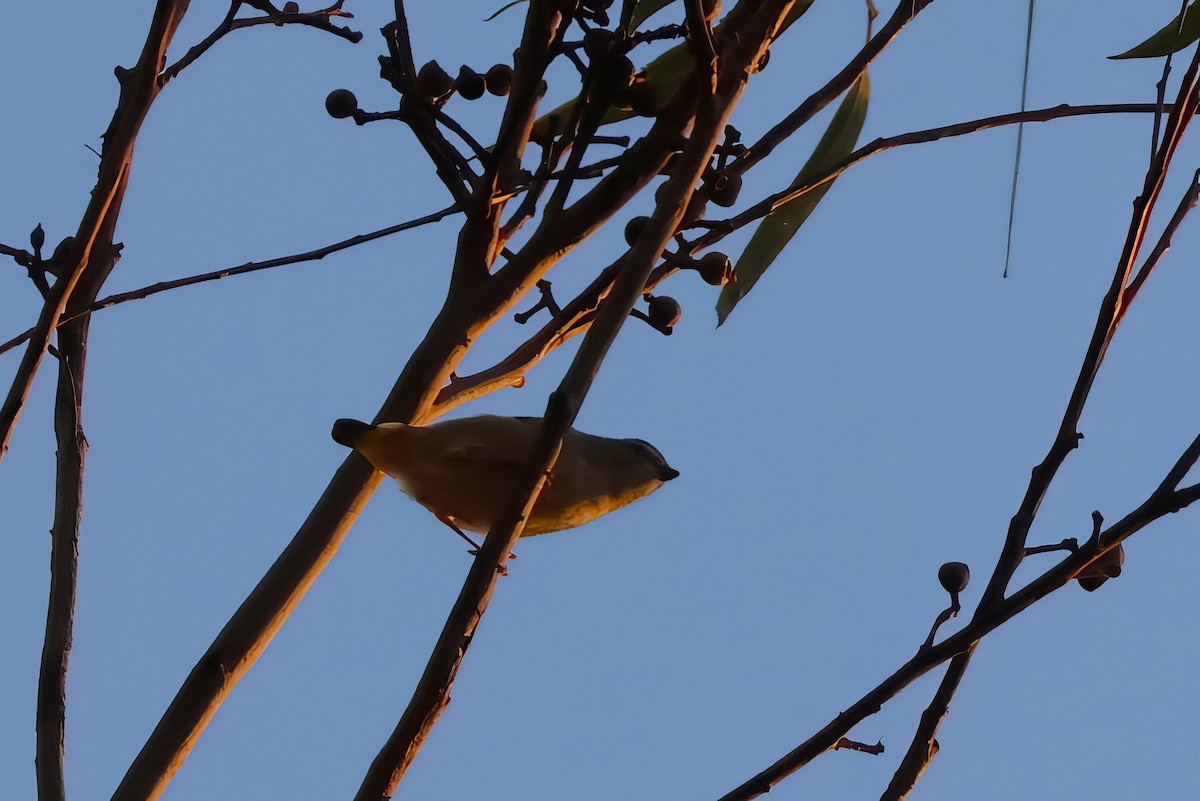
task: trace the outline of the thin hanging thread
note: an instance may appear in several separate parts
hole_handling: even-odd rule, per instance
[[[1024,123],[1018,123],[1014,167],[1010,198],[1010,203],[1007,234],[1006,253],[1003,277],[1007,278],[1012,248],[1012,239],[1014,223],[1019,171],[1022,151]],[[1023,76],[1020,103],[1020,111],[1024,113],[1027,109],[1026,105],[1030,62],[1032,32],[1036,0],[1030,0],[1028,10]]]

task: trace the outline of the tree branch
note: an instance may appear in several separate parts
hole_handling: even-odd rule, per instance
[[[329,255],[358,245],[441,220],[462,210],[457,203],[446,208],[428,215],[365,234],[359,235],[310,251],[258,262],[247,262],[237,266],[178,279],[160,282],[125,292],[113,294],[95,301],[78,314],[61,320],[60,326],[81,316],[127,302],[146,298],[164,291],[287,265],[320,260]],[[0,345],[1,354],[26,341],[34,332],[30,329]]]
[[[133,146],[142,122],[159,91],[157,76],[172,38],[188,7],[188,0],[158,0],[152,19],[149,34],[137,63],[132,70],[119,69],[120,98],[112,120],[106,132],[99,177],[73,242],[60,266],[62,272],[45,304],[6,398],[0,409],[0,461],[7,451],[13,430],[54,331],[57,327],[72,292],[83,276],[105,219],[119,212],[133,155]]]
[[[1010,579],[1022,559],[1028,536],[1042,499],[1067,456],[1078,446],[1080,435],[1077,430],[1088,395],[1121,317],[1129,278],[1143,242],[1147,226],[1160,193],[1175,150],[1196,110],[1197,79],[1200,74],[1200,46],[1183,79],[1178,97],[1165,126],[1164,139],[1156,157],[1148,169],[1141,194],[1136,198],[1126,240],[1107,294],[1101,304],[1096,324],[1078,376],[1057,434],[1046,457],[1033,471],[1023,499],[1011,522],[1002,551],[976,612],[977,616],[997,605],[1003,597]]]
[[[354,17],[351,13],[342,11],[343,0],[339,0],[330,7],[310,12],[286,12],[278,9],[268,2],[253,2],[249,0],[232,0],[230,8],[222,22],[203,40],[188,50],[183,57],[164,70],[159,77],[160,87],[176,77],[222,38],[233,30],[267,24],[279,26],[290,24],[301,24],[328,32],[353,43],[361,41],[363,33],[344,27],[335,26],[329,19],[333,17]],[[250,5],[265,13],[262,17],[235,19],[242,5]]]
[[[1094,535],[1085,546],[1072,553],[1045,573],[986,612],[975,616],[963,629],[932,647],[919,649],[918,653],[814,735],[769,767],[721,798],[720,801],[746,801],[760,796],[828,750],[843,736],[915,681],[942,663],[973,648],[980,640],[1043,598],[1063,587],[1091,562],[1099,559],[1152,522],[1200,501],[1200,484],[1181,489],[1174,489],[1176,476],[1181,480],[1200,458],[1200,436],[1196,436],[1161,483],[1143,504],[1105,531]]]
[[[1172,217],[1165,227],[1156,244],[1126,289],[1126,299],[1118,315],[1118,322],[1125,313],[1147,279],[1169,249],[1174,235],[1186,216],[1195,206],[1200,195],[1200,169],[1193,176],[1192,181]]]
[[[710,231],[689,244],[688,253],[709,247],[742,227],[765,217],[782,206],[835,179],[850,168],[883,151],[903,146],[933,142],[941,139],[959,136],[1003,126],[1028,122],[1044,122],[1071,117],[1103,114],[1154,113],[1159,109],[1155,104],[1116,104],[1073,106],[1063,104],[1058,106],[1019,113],[1004,114],[877,139],[854,151],[841,161],[802,185],[772,194],[731,218],[709,222]],[[1167,104],[1166,109],[1174,109],[1174,104]]]
[[[375,801],[390,798],[449,701],[454,679],[528,514],[604,358],[641,293],[656,261],[683,218],[687,203],[744,88],[749,57],[757,58],[767,42],[769,31],[745,27],[745,40],[728,50],[715,96],[702,99],[696,126],[649,222],[626,259],[558,390],[551,395],[536,445],[504,512],[492,526],[476,558],[406,711],[369,769],[354,801]],[[773,4],[781,17],[790,4],[787,0],[765,0]],[[743,3],[730,16],[746,11]]]
[[[949,704],[969,664],[976,647],[972,646],[952,659],[934,696],[926,710],[922,713],[918,727],[910,746],[880,801],[904,801],[928,768],[939,749],[936,739],[937,733],[949,710]]]
[[[382,478],[365,459],[352,452],[345,460],[295,536],[197,662],[116,790],[112,801],[145,801],[158,798],[184,761],[224,699],[256,661],[332,557]],[[506,309],[510,299],[486,285],[488,264],[495,246],[492,196],[482,190],[488,182],[483,180],[464,209],[468,217],[461,232],[446,303],[406,365],[373,421],[427,422],[437,388],[444,386],[480,331],[486,329]],[[516,161],[533,118],[542,68],[532,42],[551,28],[551,15],[543,13],[541,0],[533,0],[522,46],[528,55],[519,55],[505,123],[509,131],[504,147],[496,146],[497,162]],[[514,96],[527,104],[527,108],[514,107]]]
[[[812,760],[924,673],[949,658],[970,653],[982,637],[1041,598],[1066,584],[1088,565],[1100,559],[1145,525],[1200,499],[1200,485],[1182,490],[1175,489],[1200,456],[1200,435],[1195,439],[1144,504],[1103,534],[1098,521],[1091,539],[1052,569],[1010,597],[1005,598],[1006,587],[1025,552],[1027,535],[1042,499],[1062,462],[1079,441],[1076,429],[1091,386],[1117,324],[1129,276],[1176,147],[1196,110],[1200,52],[1198,47],[1167,123],[1163,142],[1147,174],[1142,192],[1136,200],[1127,238],[1109,291],[1101,304],[1097,323],[1058,434],[1045,460],[1034,469],[1026,494],[1012,519],[1000,558],[973,618],[964,629],[939,644],[919,650],[917,655],[810,739],[764,771],[720,800],[740,801],[757,797]],[[930,746],[936,727],[925,719],[890,792],[903,790],[909,778],[913,783],[932,757]],[[963,659],[944,685],[946,705],[970,659]],[[942,700],[939,696],[929,709],[936,717]]]
[[[849,88],[869,65],[916,15],[929,5],[934,0],[900,0],[892,15],[875,36],[871,38],[859,53],[832,79],[803,102],[731,163],[727,169],[737,173],[743,173],[770,154],[778,145],[785,141],[804,124]]]
[[[35,760],[39,801],[66,801],[66,792],[63,760],[66,724],[66,682],[73,635],[73,618],[77,593],[78,549],[83,500],[83,482],[87,443],[81,423],[83,382],[86,362],[87,320],[83,319],[60,330],[58,351],[59,365],[54,417],[54,425],[57,443],[54,520],[51,532],[50,587],[44,642],[40,665],[37,699],[36,754]]]

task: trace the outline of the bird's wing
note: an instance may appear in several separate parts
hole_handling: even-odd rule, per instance
[[[504,418],[487,415],[447,421],[429,427],[430,434],[437,434],[428,438],[428,455],[433,458],[456,459],[522,464],[529,460],[540,421],[538,418]]]

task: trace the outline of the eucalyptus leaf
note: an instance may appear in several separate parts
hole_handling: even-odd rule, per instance
[[[734,273],[735,280],[722,288],[716,307],[719,326],[723,324],[739,301],[747,294],[776,259],[811,214],[835,181],[831,180],[778,208],[761,222],[736,265]],[[790,187],[799,187],[841,161],[854,150],[866,116],[870,92],[869,75],[864,72],[847,93],[818,144]]]
[[[1109,57],[1113,59],[1142,58],[1162,57],[1177,52],[1200,39],[1200,11],[1196,2],[1192,2],[1183,13],[1182,25],[1179,15],[1151,37],[1128,51]]]
[[[640,0],[635,8],[632,17],[632,28],[635,29],[645,20],[663,8],[678,0]]]

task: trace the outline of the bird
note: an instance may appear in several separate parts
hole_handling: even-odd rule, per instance
[[[517,481],[531,455],[543,418],[480,415],[419,426],[395,422],[371,424],[352,419],[338,419],[331,428],[333,440],[360,453],[378,470],[397,480],[401,490],[478,549],[476,544],[463,530],[486,534],[512,496]],[[578,527],[651,494],[679,474],[655,447],[642,439],[614,439],[587,434],[571,428],[567,431],[557,460],[527,520],[522,536],[530,536]]]

